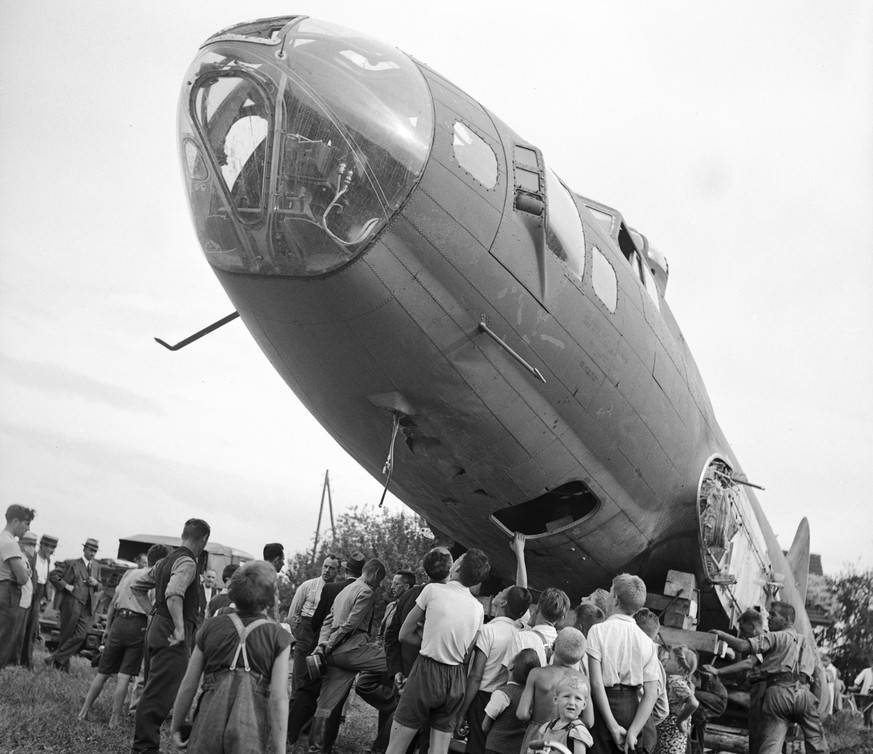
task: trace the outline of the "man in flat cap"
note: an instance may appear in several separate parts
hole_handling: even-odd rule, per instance
[[[16,646],[12,659],[13,662],[28,668],[32,668],[32,650],[34,634],[34,622],[38,623],[38,604],[35,599],[36,585],[36,574],[34,569],[36,557],[37,538],[35,533],[27,532],[19,538],[19,545],[24,556],[31,577],[27,583],[22,586],[22,593],[19,605],[19,610]]]
[[[47,602],[51,601],[53,592],[49,580],[52,564],[51,559],[58,545],[58,537],[44,533],[40,538],[35,564],[37,587],[35,598],[39,611],[43,608]]]
[[[78,652],[84,642],[87,632],[93,621],[93,613],[96,606],[96,591],[99,584],[100,566],[94,561],[99,545],[96,539],[88,538],[83,546],[83,556],[77,559],[59,562],[50,573],[49,581],[60,594],[60,615],[61,623],[58,649],[44,661],[58,669],[69,672],[69,659]]]

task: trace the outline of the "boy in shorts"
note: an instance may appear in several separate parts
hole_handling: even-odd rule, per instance
[[[416,643],[419,637],[418,626],[423,622],[420,653],[411,671],[395,712],[387,754],[403,754],[418,730],[427,722],[431,724],[430,749],[431,754],[447,754],[457,716],[464,702],[466,683],[465,661],[484,619],[483,607],[469,591],[488,577],[490,564],[483,551],[473,548],[453,563],[448,584],[426,584],[400,629],[400,641]]]
[[[148,616],[151,611],[151,604],[146,596],[131,591],[132,585],[144,579],[153,565],[168,554],[170,548],[155,543],[147,552],[147,567],[126,571],[117,587],[107,613],[107,627],[103,637],[105,645],[100,658],[97,674],[93,680],[78,716],[79,720],[85,720],[91,707],[101,692],[106,680],[112,675],[117,674],[113,703],[108,728],[115,728],[120,725],[122,709],[130,680],[136,679],[140,672],[144,654],[144,645]]]

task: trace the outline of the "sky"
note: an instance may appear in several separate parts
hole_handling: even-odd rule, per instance
[[[202,41],[233,23],[269,16],[307,14],[365,32],[410,53],[454,82],[544,152],[547,163],[577,192],[617,208],[670,262],[668,301],[696,358],[721,425],[750,480],[767,488],[757,496],[785,549],[802,517],[810,519],[812,551],[821,554],[825,573],[873,565],[873,496],[866,472],[873,459],[873,94],[873,5],[866,2],[577,2],[572,4],[500,2],[378,3],[302,0],[295,4],[268,1],[0,2],[0,501],[35,507],[34,531],[59,536],[58,557],[76,557],[87,536],[101,540],[100,556],[115,556],[118,538],[140,533],[177,534],[189,516],[210,521],[214,540],[259,555],[264,542],[282,540],[289,554],[307,547],[315,530],[325,470],[329,469],[335,513],[378,502],[382,488],[327,435],[275,373],[239,320],[176,354],[160,348],[152,337],[177,341],[234,310],[200,252],[187,207],[176,145],[176,109],[182,78]],[[389,495],[390,510],[405,509]]]

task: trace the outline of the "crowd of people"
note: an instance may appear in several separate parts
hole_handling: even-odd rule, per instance
[[[702,664],[693,648],[664,644],[658,615],[646,607],[646,585],[637,575],[623,574],[573,608],[566,592],[550,587],[534,596],[527,583],[524,535],[516,535],[511,544],[517,563],[515,582],[491,597],[487,616],[477,589],[490,575],[487,554],[472,548],[455,559],[446,547],[434,547],[422,556],[423,584],[409,568],[394,569],[388,590],[391,599],[377,623],[379,591],[389,572],[387,564],[358,552],[326,556],[319,576],[299,584],[287,611],[279,610],[277,576],[286,562],[281,543],[265,545],[263,559],[225,568],[220,589],[214,571],[198,572],[198,563],[211,534],[208,522],[190,518],[184,525],[179,548],[152,545],[140,567],[124,573],[109,606],[105,647],[78,717],[85,719],[109,676],[117,675],[109,726],[118,726],[132,680],[130,710],[135,717],[131,754],[160,752],[160,729],[169,716],[172,741],[192,753],[285,751],[304,746],[311,754],[327,754],[335,744],[351,690],[376,710],[377,732],[374,740],[360,746],[371,754],[446,753],[453,738],[464,738],[470,754],[525,754],[563,746],[571,752],[677,754],[701,749],[706,721],[724,712],[728,695],[720,678],[744,673],[749,687],[748,731],[751,754],[779,754],[790,723],[799,723],[809,752],[828,751],[818,713],[817,649],[793,629],[794,609],[779,601],[768,606],[769,626],[758,609],[747,610],[739,619],[740,636],[715,631],[740,659],[728,664]],[[95,605],[98,578],[91,565],[99,543],[88,538],[81,558],[48,566],[58,539],[44,534],[39,543],[29,531],[34,511],[14,504],[6,511],[6,527],[0,535],[0,664],[30,664],[31,618],[49,583],[58,591],[62,621],[60,641],[45,663],[63,672],[80,645]],[[873,684],[873,670],[865,671],[855,682]]]

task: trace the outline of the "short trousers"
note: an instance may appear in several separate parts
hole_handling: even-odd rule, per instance
[[[98,667],[98,673],[109,675],[120,673],[135,677],[139,674],[144,654],[144,647],[147,623],[147,617],[143,614],[142,617],[124,616],[116,617],[113,621],[107,642],[101,655]]]
[[[433,729],[443,732],[454,732],[456,719],[463,705],[466,687],[466,672],[464,664],[452,665],[441,663],[423,655],[419,655],[411,671],[394,715],[394,720],[401,725],[418,730],[428,721]]]

